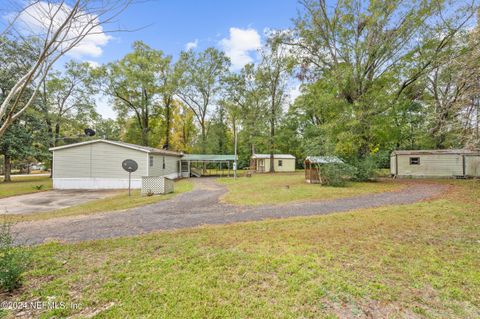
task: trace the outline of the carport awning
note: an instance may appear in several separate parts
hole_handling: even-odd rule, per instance
[[[227,161],[235,161],[235,155],[227,155],[207,154],[186,154],[182,157],[182,161],[210,161],[214,162]]]

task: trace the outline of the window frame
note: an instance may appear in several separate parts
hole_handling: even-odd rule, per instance
[[[279,159],[278,162],[278,167],[283,167],[283,160]]]
[[[149,155],[149,167],[153,167],[154,163],[154,157],[153,155]]]
[[[409,157],[409,165],[420,165],[421,162],[420,157]]]
[[[166,169],[166,165],[165,156],[163,156],[162,161],[162,169]]]

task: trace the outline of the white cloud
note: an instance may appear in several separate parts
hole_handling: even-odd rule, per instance
[[[198,44],[198,39],[193,40],[195,41],[188,42],[185,46],[185,50],[188,50],[186,51],[197,48]]]
[[[44,35],[48,30],[49,25],[58,26],[64,21],[72,8],[66,4],[61,5],[56,3],[50,3],[41,1],[29,7],[20,14],[18,21],[20,28],[25,32],[32,35]],[[78,44],[67,53],[77,58],[87,56],[98,57],[103,53],[102,46],[105,46],[112,37],[105,34],[101,25],[94,26],[87,36]],[[94,15],[83,13],[72,26],[65,39],[70,39],[74,38],[80,34],[85,26],[98,23],[98,18]]]
[[[244,65],[253,62],[253,59],[251,55],[251,51],[255,51],[261,47],[261,37],[255,29],[250,28],[246,29],[234,28],[233,27],[229,29],[230,34],[229,38],[225,38],[220,41],[220,45],[231,60],[232,64],[232,69],[237,70],[241,69]]]
[[[100,63],[99,63],[95,61],[89,60],[84,61],[86,62],[91,66],[89,67],[96,68],[100,67]]]

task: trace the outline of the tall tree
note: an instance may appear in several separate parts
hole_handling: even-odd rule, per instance
[[[268,93],[269,104],[268,115],[268,120],[270,128],[269,142],[270,164],[270,172],[274,172],[274,161],[276,125],[279,118],[282,112],[282,108],[285,104],[287,96],[287,84],[294,66],[294,60],[290,54],[286,46],[282,44],[281,39],[277,37],[274,37],[269,40],[268,46],[261,51],[261,61],[258,67],[257,78]]]
[[[44,83],[41,98],[39,103],[39,108],[47,126],[50,138],[49,147],[54,147],[61,138],[62,125],[72,121],[76,121],[84,123],[88,123],[94,120],[97,116],[94,97],[95,92],[89,72],[90,68],[88,63],[80,63],[71,61],[66,64],[63,72],[57,71],[50,73]]]
[[[400,0],[378,1],[362,1],[356,0],[338,1],[334,8],[329,8],[325,0],[302,0],[303,11],[295,21],[294,31],[283,41],[293,47],[304,71],[301,75],[307,80],[319,80],[329,76],[335,81],[336,97],[346,109],[343,127],[351,134],[344,134],[347,139],[353,138],[352,145],[357,156],[365,157],[379,142],[379,138],[389,133],[390,127],[388,115],[408,90],[425,76],[448,52],[448,47],[455,35],[471,21],[475,11],[475,5],[464,7],[458,3],[452,8],[449,3],[436,1],[406,1]]]
[[[14,84],[8,92],[0,105],[0,137],[5,133],[6,129],[28,109],[33,105],[42,83],[51,70],[56,61],[74,48],[81,44],[86,37],[96,34],[103,33],[103,25],[111,23],[129,4],[131,0],[121,1],[108,0],[100,2],[85,0],[76,0],[69,4],[63,1],[46,0],[27,2],[18,12],[8,15],[10,19],[4,30],[0,30],[0,47],[12,42],[27,44],[29,51],[34,57],[33,61],[25,71],[20,73]],[[25,21],[32,20],[34,16],[36,26],[32,28],[24,28]],[[37,38],[36,42],[31,41],[32,37]],[[37,30],[32,34],[31,30]]]
[[[222,88],[220,80],[225,74],[228,69],[230,62],[224,53],[214,48],[207,48],[206,50],[198,53],[192,50],[181,53],[177,66],[183,70],[182,82],[178,94],[181,99],[193,112],[201,129],[201,140],[200,151],[206,152],[207,124],[207,117],[210,106],[215,103],[218,94]]]
[[[138,126],[141,132],[141,142],[143,145],[158,144],[149,140],[150,128],[150,120],[160,106],[159,99],[159,71],[165,62],[163,52],[152,48],[142,42],[138,41],[133,44],[133,51],[117,62],[109,63],[106,67],[95,69],[94,74],[100,78],[100,82],[104,91],[113,98],[114,107],[120,116],[125,118],[132,114],[135,118]]]

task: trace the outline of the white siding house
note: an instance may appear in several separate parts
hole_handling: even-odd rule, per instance
[[[425,150],[403,151],[393,151],[390,158],[390,167],[391,175],[398,177],[480,177],[480,151],[470,150]]]
[[[173,178],[179,177],[180,158],[184,154],[126,143],[100,139],[51,148],[53,155],[53,188],[58,189],[119,189],[128,187],[128,173],[124,171],[121,164],[126,159],[131,159],[137,162],[138,168],[131,176],[131,188],[141,188],[141,176],[163,176]]]

